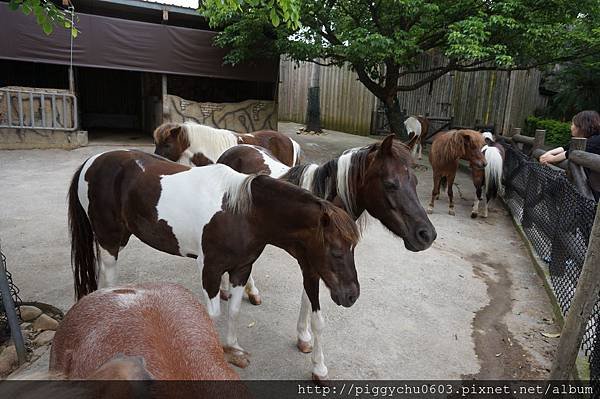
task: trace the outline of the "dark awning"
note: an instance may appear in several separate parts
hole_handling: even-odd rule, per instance
[[[225,50],[212,46],[214,32],[86,14],[77,14],[79,20],[77,26],[81,34],[74,40],[73,57],[73,65],[80,66],[186,75],[245,80],[274,82],[277,78],[278,61],[256,63],[252,65],[226,66],[222,64]],[[15,12],[10,10],[6,3],[0,3],[0,59],[5,59],[56,64],[70,64],[70,34],[67,30],[56,27],[51,36],[46,36],[38,25],[33,15],[26,16],[20,11]]]

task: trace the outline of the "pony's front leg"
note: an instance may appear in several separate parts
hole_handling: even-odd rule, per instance
[[[301,305],[297,327],[298,338],[297,341],[297,346],[300,351],[304,353],[310,353],[313,349],[311,344],[312,334],[311,336],[310,325],[311,303],[305,289],[302,293]]]
[[[482,186],[477,184],[476,189],[476,198],[473,205],[471,214],[471,218],[477,218],[478,215],[480,202],[482,198]]]
[[[422,158],[422,150],[423,146],[421,142],[422,136],[421,139],[420,138],[418,145],[417,143],[418,149],[418,160],[421,160]]]
[[[247,352],[239,345],[237,337],[237,321],[240,309],[244,291],[244,285],[239,285],[235,286],[231,281],[231,296],[228,302],[228,307],[227,330],[225,344],[223,348],[225,356],[229,363],[233,364],[241,368],[246,368],[249,364],[249,353]]]
[[[253,278],[251,274],[250,275],[247,282],[245,287],[245,291],[248,296],[249,300],[252,305],[259,305],[263,302],[261,298],[260,293],[256,286]]]
[[[434,173],[433,180],[434,180],[432,194],[431,200],[429,206],[427,210],[427,213],[431,214],[433,213],[434,205],[436,199],[439,198],[440,187],[441,183],[441,178],[443,178],[439,175]]]
[[[220,315],[220,310],[219,289],[212,299],[209,295],[205,283],[205,282],[210,281],[210,276],[205,276],[208,278],[205,278],[204,261],[203,253],[199,253],[196,260],[199,269],[202,280],[202,288],[206,306],[207,307],[207,311],[212,320]],[[218,289],[218,279],[215,283]]]
[[[229,291],[229,280],[228,276],[224,273],[221,278],[220,293],[220,295],[221,299],[227,301],[231,296],[230,292]]]
[[[455,175],[451,176],[447,176],[447,189],[449,200],[449,209],[448,213],[453,216],[455,215],[455,211],[453,199],[453,184],[455,177]]]
[[[320,310],[319,295],[319,277],[310,277],[309,279],[305,278],[304,286],[308,297],[310,301],[312,310],[311,317],[311,327],[314,337],[314,341],[312,355],[312,361],[313,365],[312,372],[312,379],[317,382],[319,382],[327,379],[328,370],[325,364],[324,359],[322,338],[322,334],[324,327],[324,320]]]

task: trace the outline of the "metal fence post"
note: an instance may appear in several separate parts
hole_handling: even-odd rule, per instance
[[[2,297],[2,301],[9,325],[11,336],[15,345],[19,362],[19,366],[25,363],[27,359],[27,354],[15,307],[12,297],[4,263],[4,257],[0,250],[0,293]]]
[[[600,290],[600,256],[600,206],[598,206],[596,212],[585,260],[578,282],[574,297],[571,303],[561,335],[555,358],[550,375],[550,380],[568,380],[574,366],[588,320],[592,311]]]

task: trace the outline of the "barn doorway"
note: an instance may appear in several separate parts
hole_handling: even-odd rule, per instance
[[[82,67],[77,67],[76,72],[76,89],[78,97],[82,130],[88,131],[88,138],[90,142],[119,141],[128,141],[135,140],[146,141],[151,138],[144,130],[144,119],[142,83],[142,73],[138,72]]]

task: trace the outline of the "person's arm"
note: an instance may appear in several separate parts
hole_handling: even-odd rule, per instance
[[[539,159],[540,163],[544,164],[553,163],[557,163],[562,161],[566,159],[566,153],[564,148],[562,147],[558,147],[548,151],[542,155],[541,155]]]

